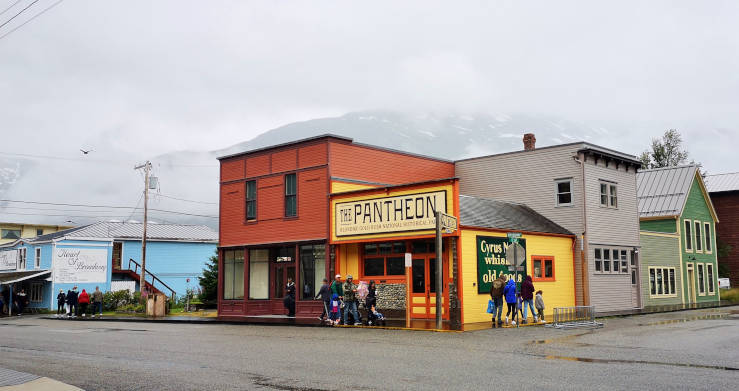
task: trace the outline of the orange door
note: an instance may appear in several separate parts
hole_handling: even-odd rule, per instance
[[[411,299],[411,312],[412,318],[421,319],[435,319],[436,313],[436,260],[434,256],[420,256],[416,255],[412,261],[411,278],[412,276]],[[442,298],[442,315],[444,319],[448,319],[448,308],[446,308],[448,291],[444,288]],[[444,285],[447,285],[448,273],[448,262],[444,262],[443,268],[445,272],[443,276]]]

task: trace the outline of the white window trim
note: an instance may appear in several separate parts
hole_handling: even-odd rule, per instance
[[[43,283],[31,283],[30,295],[29,301],[34,303],[38,303],[43,302]],[[34,294],[36,293],[35,289],[38,289],[38,295]]]
[[[39,269],[41,264],[41,249],[40,247],[36,247],[34,251],[34,269]]]
[[[695,270],[696,270],[695,274],[699,277],[702,273],[703,277],[703,288],[701,291],[701,286],[700,279],[701,278],[697,278],[696,282],[697,284],[698,296],[706,296],[706,269],[705,264],[701,263],[696,263]]]
[[[703,253],[704,247],[703,245],[704,237],[702,234],[702,227],[703,225],[701,221],[697,220],[693,220],[693,228],[694,232],[693,234],[694,242],[694,246],[693,246],[695,253]],[[698,230],[694,229],[697,224],[698,226]],[[697,244],[700,244],[700,248],[699,250]]]
[[[573,185],[574,183],[573,178],[564,178],[560,179],[555,179],[555,207],[570,207],[574,205],[574,198]],[[559,183],[569,183],[570,187],[570,203],[559,203]]]
[[[677,279],[677,275],[675,267],[659,266],[650,266],[648,269],[647,279],[649,296],[651,298],[673,298],[678,296],[677,292],[679,285]],[[658,293],[652,294],[651,285],[651,271],[655,269],[655,288],[656,286],[656,272],[658,269],[660,273],[663,273],[663,269],[668,271],[668,279],[666,282],[663,278],[663,287],[668,286],[669,288],[669,275],[671,270],[675,278],[675,292],[668,294],[660,294]]]
[[[711,223],[709,222],[703,222],[703,239],[704,241],[703,250],[705,254],[712,254],[713,252],[713,231],[711,228]],[[706,234],[706,228],[711,236],[709,240]],[[710,251],[708,248],[710,244]]]
[[[710,267],[712,271],[711,275],[712,273],[715,277],[716,270],[714,268],[712,263],[707,263],[705,267],[706,277],[704,280],[707,286],[707,291],[708,295],[714,296],[715,294],[715,284],[713,283],[713,279],[709,279],[708,268]],[[709,289],[709,288],[713,288],[714,289]]]
[[[17,270],[26,270],[27,268],[27,249],[24,247],[19,248],[19,249],[17,265]]]
[[[683,227],[684,235],[686,239],[684,242],[685,242],[685,251],[689,253],[693,253],[693,248],[694,248],[693,244],[694,240],[694,234],[693,232],[694,228],[692,220],[688,219],[684,219],[683,222]],[[689,235],[687,231],[685,231],[685,227],[686,223],[687,222],[690,228],[690,233]]]
[[[605,208],[618,210],[619,201],[618,192],[619,194],[618,187],[619,187],[617,182],[610,181],[602,179],[600,179],[599,182],[598,192],[599,204],[600,207]],[[614,186],[616,189],[616,206],[611,206],[611,197],[612,195],[611,190],[611,186]],[[600,189],[601,185],[606,185],[606,204],[604,205],[601,198],[602,194]]]

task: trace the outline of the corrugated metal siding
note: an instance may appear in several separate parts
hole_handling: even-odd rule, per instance
[[[643,305],[648,306],[678,304],[682,304],[682,281],[680,265],[680,246],[678,237],[668,237],[651,235],[642,233],[640,236],[641,246],[641,271],[640,286]],[[649,267],[674,267],[676,276],[676,297],[658,297],[650,298],[649,271]]]

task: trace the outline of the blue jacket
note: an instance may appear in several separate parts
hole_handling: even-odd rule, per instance
[[[516,285],[513,279],[509,279],[504,289],[504,294],[506,302],[511,304],[516,303]]]

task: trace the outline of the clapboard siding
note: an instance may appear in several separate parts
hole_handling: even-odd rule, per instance
[[[650,306],[680,304],[682,303],[682,281],[680,263],[680,245],[678,235],[670,236],[658,235],[642,232],[640,235],[642,249],[641,254],[641,279],[640,277],[642,297],[644,306]],[[656,296],[651,298],[650,293],[649,267],[675,267],[676,293],[675,297]]]
[[[610,163],[607,168],[602,160],[596,165],[590,158],[585,167],[586,174],[587,220],[588,239],[589,243],[610,244],[621,246],[639,246],[639,223],[636,193],[636,176],[633,170],[626,171],[621,165],[617,170],[614,163]],[[601,180],[617,183],[618,203],[618,209],[600,206],[600,186]]]

